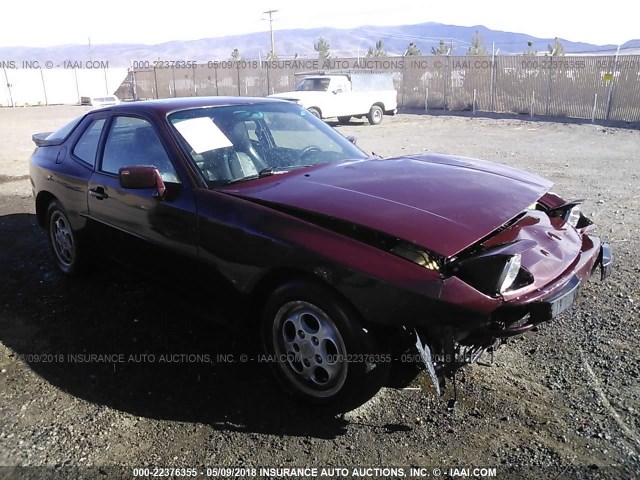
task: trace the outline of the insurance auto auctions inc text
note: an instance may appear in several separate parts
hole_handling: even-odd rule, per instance
[[[210,467],[206,469],[205,475],[211,478],[284,478],[306,479],[313,478],[435,478],[443,477],[450,478],[488,478],[497,476],[496,468],[476,467],[451,467],[447,468],[429,467],[255,467],[245,468],[223,467]]]

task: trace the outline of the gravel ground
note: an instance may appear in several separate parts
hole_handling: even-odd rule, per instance
[[[80,107],[0,108],[0,467],[0,478],[80,478],[132,476],[131,466],[196,467],[236,466],[247,467],[425,466],[424,476],[434,477],[433,468],[442,468],[446,478],[456,476],[448,468],[496,467],[496,478],[640,478],[640,357],[636,349],[640,343],[639,220],[640,131],[630,128],[615,128],[576,123],[401,114],[375,128],[356,121],[338,128],[342,133],[358,135],[360,147],[384,156],[429,151],[483,158],[534,171],[556,182],[554,190],[569,198],[587,198],[583,211],[598,223],[600,235],[613,245],[616,270],[605,284],[594,278],[586,285],[576,306],[536,332],[512,341],[499,350],[495,364],[467,366],[458,376],[458,406],[450,412],[445,399],[436,399],[425,387],[427,380],[407,366],[397,366],[393,381],[367,404],[342,416],[329,416],[299,407],[283,395],[260,364],[220,362],[220,354],[241,355],[254,349],[249,333],[235,327],[229,300],[178,296],[172,286],[109,264],[83,280],[67,280],[53,268],[43,233],[36,224],[28,177],[28,158],[32,150],[31,133],[54,129],[85,110]],[[92,353],[124,355],[125,361],[84,361]],[[47,468],[14,470],[12,466]]]

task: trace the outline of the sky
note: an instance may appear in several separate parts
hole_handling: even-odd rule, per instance
[[[401,25],[433,22],[464,26],[483,25],[493,29],[524,33],[539,37],[555,37],[596,44],[619,44],[640,37],[639,8],[636,1],[610,0],[601,3],[569,0],[534,0],[530,2],[494,0],[460,0],[450,1],[398,0],[379,2],[368,0],[246,0],[242,1],[216,0],[181,0],[177,1],[117,0],[97,2],[75,0],[8,1],[2,8],[3,23],[0,32],[0,47],[19,46],[44,47],[66,44],[87,44],[90,38],[92,44],[121,43],[136,43],[153,44],[176,40],[191,40],[269,30],[268,16],[261,12],[275,9],[273,29],[313,28],[327,26],[339,28],[349,28],[367,25]]]

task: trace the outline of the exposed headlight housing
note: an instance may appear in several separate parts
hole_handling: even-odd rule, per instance
[[[499,280],[499,292],[504,293],[514,282],[518,276],[521,266],[521,254],[516,254],[509,258],[506,263],[503,270],[502,274]]]
[[[584,200],[574,200],[548,210],[547,212],[550,217],[560,217],[569,225],[575,228],[580,228],[592,223],[581,214],[581,204]]]
[[[464,281],[478,290],[488,295],[494,296],[503,293],[511,287],[521,271],[521,256],[518,252],[517,254],[489,254],[473,257],[460,262],[454,269],[453,273]]]
[[[536,247],[536,242],[532,240],[518,240],[513,242],[492,247],[478,253],[470,253],[459,259],[454,259],[443,267],[445,275],[450,274],[454,275],[484,294],[491,296],[498,296],[509,290],[521,288],[533,282],[533,276],[522,264],[522,253]]]
[[[581,211],[580,206],[581,205],[577,204],[567,211],[565,215],[565,221],[570,225],[575,228],[580,220],[581,216]]]

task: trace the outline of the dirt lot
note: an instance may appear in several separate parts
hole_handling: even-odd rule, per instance
[[[419,388],[426,383],[422,375],[408,382],[394,381],[367,404],[343,416],[328,416],[296,406],[274,385],[264,368],[251,363],[193,362],[177,354],[242,355],[253,344],[248,334],[233,327],[233,305],[226,304],[222,295],[196,301],[175,295],[173,287],[117,266],[107,267],[80,281],[66,279],[54,269],[42,231],[37,227],[28,179],[28,158],[33,148],[30,137],[33,132],[51,130],[83,111],[79,106],[16,109],[0,109],[0,466],[0,478],[50,478],[58,472],[65,478],[131,476],[131,469],[116,466],[204,467],[227,466],[259,467],[424,466],[433,479],[433,468],[468,467],[496,467],[497,478],[640,478],[640,321],[640,190],[640,131],[573,123],[403,114],[386,120],[379,128],[356,122],[338,129],[344,134],[357,134],[360,146],[383,156],[428,151],[480,157],[537,172],[557,182],[554,190],[569,198],[587,198],[583,211],[598,223],[600,233],[614,248],[615,272],[605,284],[594,278],[583,290],[577,306],[535,333],[510,342],[498,352],[496,365],[466,367],[458,382],[459,407],[448,412],[446,402]],[[93,353],[135,355],[126,362],[78,361]],[[161,354],[174,354],[173,361],[159,361]],[[9,466],[48,467],[14,470]]]

